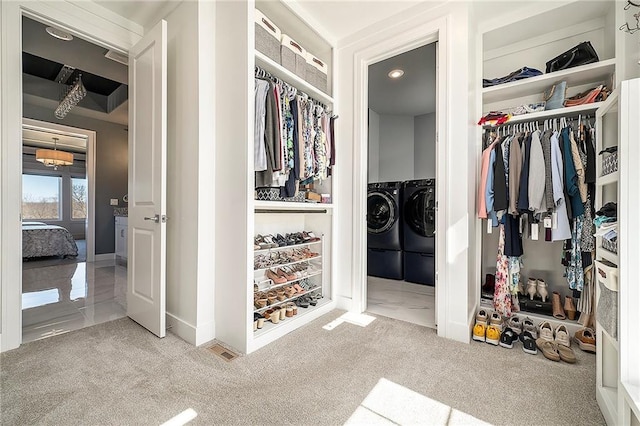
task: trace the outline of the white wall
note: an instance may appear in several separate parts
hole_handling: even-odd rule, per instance
[[[435,178],[436,174],[436,149],[435,145],[436,127],[436,113],[431,113],[414,117],[414,136],[415,140],[414,155],[414,179],[418,179]]]
[[[414,154],[414,124],[412,116],[392,115],[380,114],[379,141],[379,181],[385,182],[390,181],[399,181],[412,180],[414,176],[413,158]]]
[[[380,182],[380,169],[379,171],[380,155],[379,149],[380,145],[380,118],[379,114],[369,108],[369,121],[368,154],[368,183]]]
[[[165,18],[168,23],[168,70],[167,209],[167,321],[173,332],[192,344],[199,344],[214,339],[213,288],[214,233],[211,218],[213,211],[213,169],[210,163],[213,137],[212,111],[213,87],[209,82],[213,71],[212,63],[207,66],[211,50],[212,29],[214,14],[209,4],[196,2],[183,2]]]

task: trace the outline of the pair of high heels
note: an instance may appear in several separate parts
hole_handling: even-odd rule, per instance
[[[548,292],[547,287],[548,287],[544,280],[538,279],[529,278],[527,282],[526,291],[526,295],[527,293],[532,301],[536,295],[540,297],[544,303],[548,297]]]

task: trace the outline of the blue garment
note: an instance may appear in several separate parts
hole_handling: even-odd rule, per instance
[[[488,87],[492,86],[506,83],[526,78],[537,76],[543,74],[542,72],[536,69],[525,67],[515,71],[506,76],[498,78],[492,79],[483,79],[483,87]]]
[[[530,152],[532,138],[530,134],[525,140],[524,145],[524,161],[521,173],[520,182],[518,202],[517,206],[519,211],[524,212],[528,212],[529,203],[528,194],[529,168]]]
[[[569,134],[570,128],[566,126],[561,132],[563,146],[564,148],[564,161],[565,165],[564,169],[565,175],[565,185],[571,206],[572,218],[578,217],[584,214],[584,209],[578,185],[578,177],[571,153],[571,143]]]
[[[488,216],[488,220],[492,220],[492,227],[498,227],[498,221],[496,213],[493,208],[494,202],[494,192],[493,188],[494,180],[494,164],[496,160],[496,155],[495,150],[491,150],[489,161],[485,193],[485,199],[487,212]]]

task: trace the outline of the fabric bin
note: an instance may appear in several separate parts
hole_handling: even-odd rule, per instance
[[[604,238],[602,238],[602,240],[601,244],[602,248],[610,252],[617,254],[617,240],[615,241],[611,241]]]
[[[280,187],[260,187],[255,189],[255,199],[262,201],[277,201],[300,202],[305,202],[305,192],[299,191],[294,197],[290,197],[286,198],[280,196]]]
[[[612,338],[617,339],[617,334],[618,328],[617,324],[618,314],[618,275],[617,266],[605,260],[595,261],[596,273],[600,294],[598,299],[596,313],[597,321]]]
[[[618,169],[618,152],[613,152],[603,157],[602,162],[602,176],[604,176],[616,172]]]
[[[283,33],[281,43],[281,65],[301,78],[305,80],[306,70],[306,52],[304,48],[288,36]]]
[[[281,54],[280,50],[281,32],[279,28],[261,12],[257,9],[255,9],[255,48],[260,52],[279,64],[281,63]]]
[[[306,75],[305,80],[325,93],[328,93],[328,83],[327,79],[328,69],[327,65],[322,61],[310,53],[307,52],[306,59]]]

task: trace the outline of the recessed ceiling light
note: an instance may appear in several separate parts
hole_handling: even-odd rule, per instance
[[[388,73],[388,76],[393,79],[396,79],[401,77],[404,75],[404,71],[400,69],[394,69]]]
[[[62,30],[52,27],[46,27],[46,32],[52,36],[58,39],[66,41],[70,41],[73,40],[73,36],[70,34]]]

